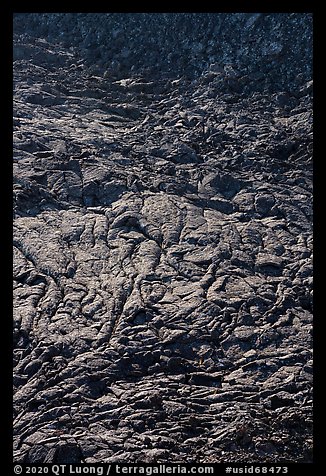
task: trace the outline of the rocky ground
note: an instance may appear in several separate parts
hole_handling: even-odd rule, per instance
[[[115,15],[99,16],[17,14],[14,26],[14,459],[18,462],[312,462],[312,129],[311,28],[309,15],[206,14],[205,20],[216,26],[213,36],[197,21],[200,15],[162,15],[162,32],[150,16]],[[193,32],[178,49],[173,42],[175,27]],[[239,41],[233,33],[236,26],[243,32]],[[109,50],[99,37],[111,38]],[[160,56],[154,48],[159,43],[165,55]],[[128,44],[123,41],[136,24]],[[255,38],[256,50],[252,50],[249,38]],[[214,57],[215,39],[221,39]]]

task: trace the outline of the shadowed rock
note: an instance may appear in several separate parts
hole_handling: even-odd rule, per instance
[[[14,27],[14,460],[18,462],[63,464],[107,462],[311,462],[312,434],[312,141],[311,15],[307,14],[30,14],[15,14]]]

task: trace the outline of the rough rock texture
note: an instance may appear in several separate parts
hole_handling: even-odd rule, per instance
[[[14,459],[20,462],[244,462],[311,462],[312,352],[312,144],[311,17],[307,14],[17,14],[14,23],[14,415]]]

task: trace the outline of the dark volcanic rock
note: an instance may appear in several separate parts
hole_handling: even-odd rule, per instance
[[[311,462],[312,352],[312,131],[311,18],[310,14],[16,14],[14,17],[14,459],[18,462],[38,463],[153,462]]]
[[[231,92],[240,92],[253,82],[259,90],[286,88],[277,97],[278,106],[291,105],[291,98],[287,93],[307,81],[311,80],[312,64],[311,50],[312,46],[312,14],[272,14],[260,13],[215,14],[203,13],[167,13],[163,14],[145,13],[125,14],[121,13],[93,14],[71,14],[67,13],[47,14],[15,14],[15,32],[22,37],[14,51],[14,59],[34,58],[53,66],[63,61],[63,56],[57,60],[56,53],[38,41],[37,45],[26,44],[23,34],[27,32],[37,40],[45,38],[51,43],[60,43],[64,49],[72,49],[75,59],[82,58],[94,72],[105,72],[108,77],[129,78],[130,72],[143,75],[146,71],[146,79],[128,83],[128,91],[135,93],[159,93],[159,86],[154,79],[181,75],[193,78],[205,72],[209,74],[207,81],[221,80]]]

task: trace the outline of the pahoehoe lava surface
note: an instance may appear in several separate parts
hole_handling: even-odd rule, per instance
[[[29,463],[128,462],[312,462],[312,121],[311,15],[307,14],[124,14],[15,14],[14,27],[14,460]]]

